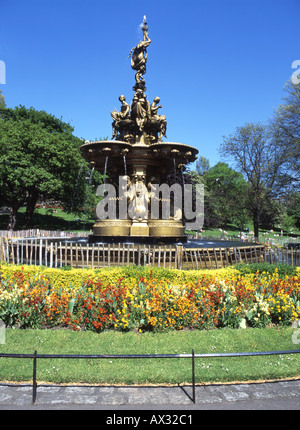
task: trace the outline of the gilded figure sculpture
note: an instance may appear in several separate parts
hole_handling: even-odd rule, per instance
[[[131,109],[131,117],[136,123],[138,127],[139,131],[143,131],[145,123],[148,121],[151,114],[150,109],[150,105],[146,98],[145,94],[144,93],[141,89],[138,89],[135,94],[132,102]]]
[[[130,51],[131,63],[135,78],[132,97],[127,102],[124,95],[118,96],[121,106],[111,112],[113,135],[112,140],[108,141],[87,142],[81,146],[82,154],[93,170],[103,171],[105,176],[105,185],[101,188],[104,199],[99,202],[100,208],[96,213],[96,221],[93,227],[93,236],[92,241],[108,242],[126,241],[130,238],[139,243],[155,243],[184,240],[184,227],[181,207],[175,201],[175,191],[171,192],[170,196],[165,195],[165,189],[156,188],[164,184],[171,186],[177,181],[176,172],[179,168],[183,173],[184,166],[196,159],[197,150],[189,145],[173,142],[163,142],[161,137],[166,137],[166,115],[160,115],[162,107],[159,96],[148,102],[144,77],[148,56],[147,50],[151,42],[145,16],[141,28],[143,33],[142,40]],[[149,254],[144,254],[144,259],[149,258]]]
[[[133,70],[136,70],[135,79],[137,84],[133,88],[134,90],[141,89],[145,91],[145,81],[142,76],[146,73],[146,65],[148,54],[146,48],[150,45],[151,41],[148,35],[148,27],[146,22],[146,18],[144,15],[144,20],[142,29],[143,31],[143,40],[139,42],[137,46],[132,48],[128,56],[131,57],[131,66]]]
[[[160,103],[160,99],[159,97],[155,97],[150,107],[151,115],[151,119],[153,119],[159,122],[159,132],[158,139],[161,140],[162,136],[167,137],[166,134],[166,124],[167,124],[165,115],[158,115],[158,109],[162,108],[162,105],[158,105],[159,101]]]
[[[112,125],[113,131],[112,138],[120,141],[124,141],[130,143],[143,143],[148,145],[157,142],[161,142],[162,137],[166,137],[166,115],[158,115],[158,109],[162,108],[159,97],[155,97],[151,105],[147,99],[145,83],[143,76],[146,72],[146,64],[148,56],[147,49],[151,42],[148,33],[148,28],[145,15],[142,26],[143,36],[143,40],[138,43],[130,52],[129,57],[131,57],[131,68],[136,71],[135,77],[134,94],[130,107],[126,101],[125,96],[121,95],[119,99],[122,105],[120,111],[114,110],[111,114],[113,121]]]
[[[129,118],[130,107],[128,103],[127,104],[126,99],[124,95],[122,95],[118,98],[122,105],[120,111],[115,110],[111,112],[111,115],[113,119],[114,120],[112,125],[113,129],[113,134],[112,138],[117,137],[118,133],[118,127],[120,120],[124,120]]]

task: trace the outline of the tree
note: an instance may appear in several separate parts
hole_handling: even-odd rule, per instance
[[[300,228],[300,192],[294,192],[285,196],[284,197],[282,203],[285,209],[285,215],[292,217],[295,223],[295,225],[299,230]]]
[[[244,198],[247,185],[241,173],[237,172],[228,166],[228,164],[221,162],[210,168],[208,158],[200,157],[200,161],[196,166],[196,170],[188,172],[188,179],[191,183],[195,184],[199,183],[204,185],[204,228],[211,228],[228,225],[228,222],[241,227],[247,222],[249,218]]]
[[[5,99],[3,95],[2,94],[2,90],[0,90],[0,106],[5,107],[6,105]]]
[[[219,219],[219,225],[224,227],[230,223],[238,225],[241,229],[248,219],[247,210],[245,206],[245,197],[247,186],[242,174],[232,169],[225,162],[219,162],[205,173],[205,183],[209,196],[210,205],[214,201],[213,205],[218,212],[216,217]]]
[[[262,204],[262,208],[260,218],[260,227],[264,229],[272,229],[281,222],[285,209],[280,202],[279,199],[266,199]]]
[[[68,207],[73,206],[74,187],[77,181],[78,173],[83,162],[79,149],[82,140],[72,135],[74,128],[44,111],[37,111],[32,108],[28,109],[22,106],[13,109],[0,106],[0,143],[1,147],[0,160],[0,190],[1,200],[10,206],[10,212],[8,228],[13,229],[15,228],[18,209],[23,205],[27,206],[26,216],[28,225],[30,224],[35,206],[39,198],[60,200]],[[83,203],[85,183],[81,181],[76,187],[80,187],[78,194],[82,199],[77,201],[77,206]]]
[[[210,168],[210,164],[208,159],[202,156],[201,156],[197,159],[196,164],[196,174],[203,176]]]
[[[259,226],[264,206],[268,200],[280,195],[284,181],[284,170],[286,158],[283,148],[278,139],[274,138],[268,126],[257,124],[246,124],[245,126],[237,128],[235,134],[228,137],[224,137],[224,141],[221,147],[221,153],[233,161],[236,167],[244,176],[248,184],[247,193],[247,198],[248,208],[251,212],[254,226],[254,234],[256,239],[258,239],[259,233]]]
[[[289,81],[285,86],[285,90],[288,94],[284,99],[284,103],[279,106],[276,110],[273,118],[271,124],[274,136],[277,139],[284,151],[285,157],[285,169],[286,181],[288,185],[293,186],[299,189],[300,173],[300,85]],[[291,192],[289,188],[287,192]]]

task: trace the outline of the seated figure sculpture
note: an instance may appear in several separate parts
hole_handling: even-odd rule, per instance
[[[128,103],[127,104],[126,99],[124,95],[119,96],[119,100],[122,104],[120,112],[115,109],[115,110],[111,112],[111,115],[114,121],[113,122],[112,126],[113,130],[113,134],[112,138],[117,137],[118,134],[119,122],[123,120],[129,119],[129,115],[130,107]]]
[[[158,109],[162,108],[162,105],[158,105],[159,101],[160,103],[160,99],[159,97],[155,97],[152,103],[150,108],[151,114],[151,119],[152,119],[159,122],[159,128],[160,130],[158,138],[161,140],[162,136],[167,137],[166,134],[166,124],[167,124],[165,115],[158,115],[157,110],[158,112]]]

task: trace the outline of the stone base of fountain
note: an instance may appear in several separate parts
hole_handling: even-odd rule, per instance
[[[129,219],[107,219],[103,220],[96,220],[96,221],[93,227],[93,235],[90,236],[89,241],[91,243],[103,242],[108,243],[128,242],[153,244],[158,243],[172,243],[185,242],[186,240],[184,233],[184,226],[181,220],[171,219],[164,220],[160,219],[133,220]]]
[[[175,236],[169,237],[163,236],[159,237],[159,236],[155,237],[145,236],[100,236],[90,235],[88,238],[88,243],[91,244],[103,243],[106,244],[117,244],[128,243],[148,245],[158,245],[175,244],[173,245],[180,244],[184,244],[187,240],[187,236],[173,237]]]
[[[183,238],[185,229],[182,220],[170,219],[166,220],[162,219],[150,219],[148,221],[149,231],[149,235],[153,237],[166,237],[170,238],[175,237],[179,237]]]
[[[117,237],[130,236],[130,232],[132,223],[131,220],[111,219],[105,219],[103,220],[96,220],[96,221],[93,227],[93,233],[95,238],[100,237],[110,237],[112,236]]]

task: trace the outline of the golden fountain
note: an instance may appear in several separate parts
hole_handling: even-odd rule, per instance
[[[120,111],[114,110],[111,114],[113,120],[112,127],[113,131],[112,140],[88,142],[81,146],[82,156],[89,162],[91,167],[108,175],[105,185],[109,191],[113,185],[117,193],[110,195],[109,200],[113,205],[114,209],[109,216],[101,216],[96,210],[96,219],[93,229],[92,241],[114,240],[119,242],[126,240],[149,242],[180,241],[184,239],[184,224],[181,211],[170,210],[166,218],[160,209],[159,216],[151,217],[150,205],[152,184],[174,184],[177,178],[181,178],[186,165],[196,160],[197,149],[186,144],[171,142],[165,142],[167,124],[165,115],[159,115],[158,111],[161,107],[159,97],[155,97],[151,105],[147,99],[145,81],[143,77],[146,72],[147,50],[151,42],[145,16],[142,27],[143,39],[130,52],[131,66],[135,72],[135,83],[133,87],[134,95],[130,106],[123,94],[118,98],[121,103]],[[160,206],[163,202],[163,197],[156,198]],[[172,197],[168,202],[172,207]]]

